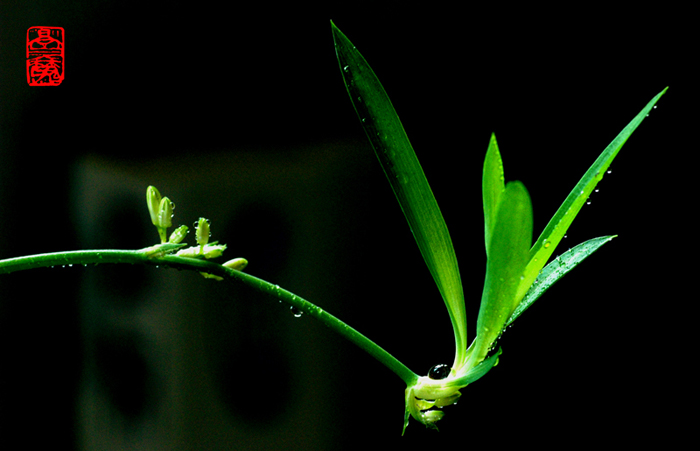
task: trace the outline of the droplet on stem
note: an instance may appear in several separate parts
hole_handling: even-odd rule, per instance
[[[450,373],[451,369],[449,365],[443,364],[439,364],[430,368],[428,374],[428,378],[436,380],[445,379]]]

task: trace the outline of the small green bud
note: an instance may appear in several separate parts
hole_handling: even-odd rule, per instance
[[[202,254],[200,254],[200,247],[198,246],[192,246],[194,247],[189,247],[178,251],[175,255],[179,257],[193,258],[197,258],[202,256]]]
[[[165,243],[157,245],[152,246],[139,250],[150,258],[160,258],[186,246],[186,244]]]
[[[166,229],[172,226],[172,222],[173,212],[175,205],[167,197],[163,197],[160,202],[159,206],[158,215],[158,222],[156,226],[161,228]]]
[[[181,225],[181,226],[174,230],[172,234],[171,234],[169,238],[168,243],[172,243],[175,244],[179,243],[184,239],[188,232],[188,227],[184,225]]]
[[[161,201],[161,195],[157,189],[153,186],[149,186],[147,189],[147,204],[151,218],[152,222],[155,226],[158,226],[158,214]]]
[[[226,249],[226,245],[221,245],[214,243],[201,246],[194,246],[178,251],[176,255],[181,257],[192,258],[201,258],[203,257],[207,259],[216,258],[222,255],[225,249]]]
[[[234,270],[241,271],[248,265],[248,261],[246,259],[242,258],[235,258],[224,263],[223,266]]]
[[[225,245],[220,245],[212,243],[204,246],[203,249],[203,254],[206,259],[216,258],[222,255],[227,246]]]
[[[210,229],[210,225],[209,220],[204,218],[200,217],[197,223],[195,223],[196,233],[196,240],[198,244],[202,247],[208,243],[211,234]]]

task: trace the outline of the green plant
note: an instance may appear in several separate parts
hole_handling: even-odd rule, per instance
[[[454,402],[460,395],[460,390],[485,374],[497,363],[501,350],[492,351],[502,331],[549,288],[556,281],[614,236],[595,238],[577,246],[545,265],[581,207],[625,142],[666,90],[658,94],[607,147],[568,196],[532,247],[532,211],[528,193],[520,182],[504,182],[502,162],[494,135],[490,140],[483,169],[483,191],[487,261],[486,278],[474,341],[468,346],[464,298],[456,257],[445,222],[419,163],[387,95],[366,61],[344,35],[332,24],[333,35],[342,74],[350,97],[409,224],[420,250],[446,304],[454,329],[456,352],[452,366],[435,366],[427,376],[419,376],[371,340],[321,308],[276,285],[242,272],[248,261],[239,257],[220,265],[209,260],[223,255],[227,245],[209,241],[210,223],[202,217],[196,222],[195,245],[188,247],[184,242],[188,229],[180,225],[168,238],[167,231],[172,225],[173,203],[152,186],[147,189],[147,205],[160,242],[140,250],[94,250],[59,252],[0,260],[0,273],[55,266],[137,263],[198,271],[206,278],[243,283],[280,300],[323,323],[373,356],[406,382],[404,431],[411,416],[431,428],[444,414],[437,408]]]
[[[503,166],[495,136],[491,136],[484,163],[482,184],[487,262],[486,275],[474,340],[468,347],[465,306],[460,274],[448,229],[421,167],[399,119],[383,87],[365,59],[340,30],[332,23],[336,51],[348,93],[363,127],[407,220],[422,255],[436,283],[448,310],[454,331],[456,351],[453,366],[433,367],[427,376],[407,381],[405,396],[406,407],[404,431],[410,416],[431,428],[444,414],[434,408],[452,404],[460,395],[459,390],[478,379],[497,364],[501,349],[489,356],[502,332],[555,282],[615,236],[605,236],[587,241],[562,254],[544,267],[575,217],[625,142],[654,106],[666,89],[653,98],[600,155],[567,197],[534,244],[532,245],[533,219],[530,198],[523,184],[518,181],[504,183]]]

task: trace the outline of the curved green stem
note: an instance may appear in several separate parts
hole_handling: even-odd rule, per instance
[[[113,263],[148,264],[204,272],[228,279],[234,279],[257,290],[270,295],[296,308],[321,322],[332,330],[367,352],[395,373],[408,385],[413,385],[419,377],[389,353],[362,334],[325,310],[276,285],[242,272],[231,269],[209,261],[172,255],[154,257],[148,250],[85,250],[40,254],[0,260],[0,274],[45,267]]]

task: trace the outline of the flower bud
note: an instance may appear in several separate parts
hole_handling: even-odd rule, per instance
[[[206,259],[216,258],[222,255],[227,246],[225,245],[220,245],[214,243],[203,246],[203,254]]]
[[[159,208],[161,200],[161,195],[157,189],[153,186],[149,186],[147,189],[147,194],[146,198],[148,207],[152,222],[156,226],[158,226],[158,216]]]
[[[202,246],[206,245],[208,243],[210,235],[211,235],[210,230],[210,225],[209,220],[204,218],[200,217],[198,221],[195,225],[196,231],[196,240],[199,245]]]
[[[172,219],[173,215],[174,205],[167,197],[163,197],[160,202],[158,213],[158,222],[156,226],[161,228],[166,229],[172,226]]]
[[[202,246],[194,246],[178,251],[176,255],[181,257],[192,258],[201,258],[203,257],[207,259],[216,258],[222,255],[227,246],[225,245],[220,245],[215,243],[209,244]]]
[[[248,261],[246,259],[242,258],[236,258],[223,263],[223,266],[234,270],[241,271],[248,265]]]
[[[184,239],[188,232],[188,227],[184,225],[181,225],[181,226],[174,230],[170,236],[168,242],[168,243],[172,243],[175,244],[179,243]]]

